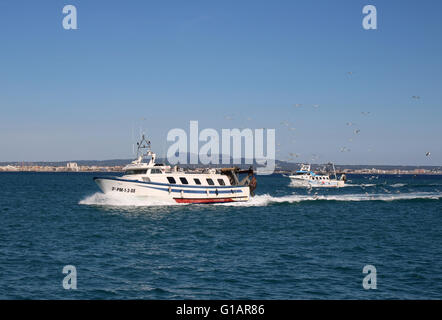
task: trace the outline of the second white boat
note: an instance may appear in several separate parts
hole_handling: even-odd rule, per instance
[[[311,170],[311,166],[306,164],[302,164],[300,169],[288,177],[291,179],[292,186],[299,187],[335,187],[337,188],[345,186],[346,178],[345,174],[342,174],[338,180],[335,168],[333,164],[329,164],[332,168],[332,173],[316,173]],[[333,174],[335,178],[330,178]]]

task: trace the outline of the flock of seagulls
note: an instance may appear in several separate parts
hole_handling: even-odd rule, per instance
[[[285,127],[289,130],[294,132],[295,128],[291,126],[290,122],[286,120],[280,122],[280,125]],[[294,153],[290,153],[288,154],[290,159],[294,159],[300,157],[300,154]],[[340,152],[349,152],[352,150],[351,149],[345,146],[340,149]],[[313,161],[319,159],[319,157],[316,153],[311,155],[311,160]],[[354,129],[353,132],[356,136],[357,135],[362,131],[359,129]],[[296,108],[298,108],[303,106],[303,104],[298,103],[292,105]],[[365,111],[360,113],[363,115],[370,115],[370,111]],[[347,122],[346,125],[349,126],[353,126],[356,124],[352,122]],[[321,106],[318,104],[311,105],[315,108],[319,108]],[[352,75],[353,73],[348,71],[347,75]],[[353,139],[351,138],[347,140],[352,143]],[[293,138],[292,142],[294,143],[296,142]],[[279,147],[276,151],[278,152],[279,151]],[[280,146],[280,144],[277,144],[277,146]]]
[[[290,131],[294,131],[296,130],[289,121],[285,120],[280,122],[280,125],[286,127]],[[293,153],[287,153],[291,159],[299,158],[301,154]],[[351,152],[351,149],[345,146],[340,148],[340,152]],[[353,130],[353,135],[358,135],[361,133],[361,129],[357,128]],[[363,111],[360,113],[364,116],[368,116],[372,113],[369,111]],[[348,121],[350,122],[346,122],[346,126],[352,127],[357,125],[355,123]],[[417,95],[413,95],[411,99],[420,101],[421,97]],[[298,108],[305,106],[301,103],[297,103],[292,106]],[[233,120],[235,117],[228,115],[224,117],[227,120]],[[318,159],[320,157],[316,154],[312,154],[312,160]],[[349,71],[345,74],[350,77],[355,73],[351,71]],[[311,106],[314,108],[318,108],[321,106],[318,104],[312,104]],[[426,152],[424,156],[428,157],[432,154],[430,152]],[[246,120],[248,121],[252,121],[252,117],[247,117]],[[349,138],[348,141],[353,143],[353,138]],[[297,141],[293,138],[290,142],[294,143]],[[281,143],[278,143],[277,146],[280,147]],[[275,151],[279,152],[280,150],[279,148]],[[370,152],[373,150],[369,149],[367,150]],[[261,129],[266,129],[265,127]]]

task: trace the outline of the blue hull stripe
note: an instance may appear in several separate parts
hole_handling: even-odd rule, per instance
[[[191,190],[177,189],[173,189],[172,187],[171,192],[177,193],[181,193],[182,190],[184,192],[182,193],[206,194],[206,191],[202,190],[201,191],[197,190]],[[218,194],[230,194],[241,193],[244,191],[240,190],[233,190],[232,188],[232,191],[228,190],[218,190]],[[170,190],[167,188],[161,188],[149,186],[142,186],[144,187],[163,191],[167,192]],[[216,191],[209,191],[209,194],[216,194]]]
[[[95,177],[92,179],[96,180],[98,179],[107,180],[111,180],[125,182],[140,183],[138,184],[154,185],[163,186],[168,188],[169,186],[173,188],[179,187],[180,188],[195,188],[202,189],[200,188],[209,189],[229,189],[229,193],[231,189],[240,188],[247,187],[245,186],[202,186],[182,185],[172,184],[153,182],[147,182],[135,180],[128,180],[119,178],[111,177]]]

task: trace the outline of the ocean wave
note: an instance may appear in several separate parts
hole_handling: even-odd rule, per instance
[[[395,184],[389,185],[394,188],[399,188],[404,186],[407,184],[401,183],[397,183]]]
[[[184,205],[187,204],[179,204],[172,200],[156,200],[139,197],[129,197],[121,195],[111,195],[98,192],[94,194],[86,197],[79,202],[80,205],[87,205],[110,206],[137,207],[156,206]]]
[[[348,183],[343,186],[345,187],[362,187],[364,188],[369,187],[373,187],[378,185],[376,184],[348,184]]]
[[[276,197],[267,194],[254,196],[249,202],[221,203],[216,205],[227,206],[265,206],[277,203],[296,203],[308,201],[345,201],[349,202],[354,201],[354,202],[363,201],[394,201],[403,200],[426,199],[438,200],[442,198],[442,193],[428,192],[389,194],[356,194],[334,195],[298,195],[294,194],[286,196]]]

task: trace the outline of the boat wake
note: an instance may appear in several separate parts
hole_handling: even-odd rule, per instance
[[[354,201],[354,202],[361,201],[394,201],[403,200],[426,199],[437,200],[442,198],[442,192],[416,192],[414,193],[390,194],[356,194],[334,195],[298,195],[294,194],[280,197],[274,197],[268,194],[254,196],[249,202],[222,203],[216,205],[225,206],[265,206],[277,203],[296,203],[308,201],[345,201],[349,202]]]
[[[306,184],[303,184],[295,182],[290,182],[289,185],[289,187],[296,188],[308,189],[312,188],[315,189],[320,188],[324,188],[333,189],[333,187],[325,186],[310,186]],[[378,185],[374,184],[355,184],[347,183],[343,186],[339,187],[339,188],[358,187],[364,188],[369,187],[374,187]]]
[[[131,197],[105,194],[100,192],[94,194],[86,197],[79,202],[80,205],[85,205],[108,206],[136,207],[157,206],[184,205],[187,204],[179,204],[172,200],[155,200],[138,197]]]
[[[280,203],[297,203],[311,201],[345,201],[349,202],[368,201],[392,201],[405,200],[424,199],[437,200],[442,198],[442,192],[415,192],[411,193],[405,193],[387,194],[383,193],[369,194],[352,194],[330,195],[301,195],[293,194],[285,196],[275,197],[268,194],[261,195],[257,195],[247,202],[236,202],[212,204],[216,206],[242,206],[246,207],[255,206],[265,206]],[[155,200],[143,198],[131,198],[123,196],[113,195],[109,195],[98,192],[79,201],[80,205],[106,206],[119,207],[138,207],[161,206],[181,206],[190,204],[179,204],[174,201],[162,200]]]

